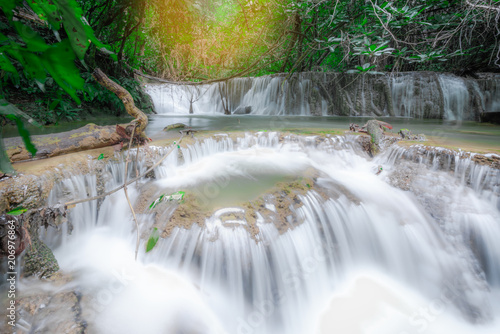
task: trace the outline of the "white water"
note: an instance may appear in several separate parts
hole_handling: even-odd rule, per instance
[[[317,116],[338,115],[377,116],[388,116],[444,119],[450,121],[477,120],[483,112],[498,112],[500,107],[500,80],[497,75],[474,80],[448,74],[414,73],[404,73],[393,76],[349,75],[338,73],[300,73],[287,81],[283,75],[232,79],[222,83],[197,86],[162,84],[146,84],[146,90],[151,97],[158,113],[165,115],[187,114],[210,115],[219,115],[224,113],[224,104],[230,114],[245,114],[265,116]]]
[[[257,243],[243,228],[245,220],[235,220],[236,226],[228,227],[221,223],[220,216],[243,209],[231,204],[224,211],[214,206],[204,228],[194,224],[191,229],[175,228],[169,237],[162,239],[150,253],[145,254],[142,241],[138,262],[134,261],[135,237],[134,224],[123,193],[119,192],[106,199],[98,212],[95,203],[80,204],[74,209],[70,217],[74,227],[72,235],[61,239],[49,235],[46,241],[53,247],[61,268],[74,276],[71,286],[77,286],[84,296],[82,317],[87,320],[91,333],[395,333],[498,333],[500,312],[498,300],[500,284],[500,213],[498,204],[498,183],[493,171],[463,168],[462,160],[457,160],[455,173],[438,170],[434,161],[422,161],[412,194],[392,187],[386,182],[405,152],[393,150],[371,162],[356,149],[352,138],[331,138],[317,144],[314,137],[290,137],[281,145],[277,133],[246,134],[234,143],[226,136],[217,136],[182,150],[185,162],[177,159],[176,151],[156,172],[158,180],[149,182],[158,189],[147,202],[151,202],[161,193],[196,187],[201,201],[208,203],[240,185],[242,180],[258,182],[266,177],[317,175],[316,189],[330,195],[325,201],[315,189],[300,197],[300,203],[289,202],[297,222],[294,229],[280,235],[270,220],[277,204],[269,198],[266,207],[259,208]],[[80,198],[95,191],[95,176],[73,176],[54,191],[53,200],[65,193]],[[110,164],[107,169],[109,190],[123,182],[123,164]],[[154,217],[145,213],[139,216],[142,234],[147,238]],[[131,201],[136,203],[143,188],[132,186],[129,190]],[[168,204],[165,208],[165,224],[173,208]],[[374,174],[380,163],[385,171],[379,175]]]
[[[231,113],[240,114],[265,115],[294,115],[307,116],[311,114],[308,98],[311,94],[312,85],[310,80],[301,77],[293,82],[285,81],[283,77],[276,77],[266,76],[257,78],[239,78],[231,80],[228,84],[224,83],[198,86],[172,85],[167,84],[159,85],[147,85],[146,90],[152,97],[156,109],[159,114],[189,114],[191,106],[194,114],[224,114],[223,100],[228,109]],[[322,100],[322,114],[326,114],[327,102]]]
[[[463,80],[457,77],[443,75],[439,76],[439,80],[441,87],[443,96],[444,106],[444,119],[451,121],[462,120],[464,117],[465,112],[469,107],[469,93],[465,84]]]

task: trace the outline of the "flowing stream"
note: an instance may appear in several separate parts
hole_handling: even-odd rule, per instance
[[[445,161],[438,155],[429,154],[412,162],[413,149],[391,148],[372,160],[359,148],[355,136],[340,137],[284,136],[276,132],[245,133],[234,140],[222,133],[175,150],[155,171],[156,180],[145,179],[129,188],[129,196],[139,213],[141,240],[138,261],[134,260],[136,233],[130,210],[122,191],[107,197],[99,207],[95,201],[76,205],[69,216],[73,232],[49,230],[43,232],[45,242],[53,249],[63,271],[72,277],[62,288],[44,285],[45,289],[76,289],[81,295],[81,314],[89,333],[366,333],[498,333],[500,329],[500,230],[499,171],[475,164],[469,158],[454,156]],[[53,204],[65,196],[80,198],[94,195],[97,190],[96,176],[74,174],[54,188],[50,200]],[[204,217],[201,223],[172,226],[169,221],[176,211],[194,202],[203,209]],[[111,162],[106,166],[105,187],[109,190],[124,183],[124,162]],[[149,206],[160,194],[180,191],[186,191],[185,203],[163,201],[154,211],[137,209],[143,201]],[[145,252],[145,244],[153,226],[170,228],[149,254]],[[129,167],[130,179],[146,168],[141,157],[137,166]],[[412,190],[406,191],[395,185],[411,176]],[[31,282],[21,282],[21,290],[42,289]],[[36,323],[42,330],[58,317]],[[36,325],[26,313],[21,323]],[[151,148],[158,157],[168,149]],[[288,229],[278,227],[286,220]]]

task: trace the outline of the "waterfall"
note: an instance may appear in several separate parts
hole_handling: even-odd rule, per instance
[[[223,83],[197,86],[181,85],[146,85],[146,92],[151,95],[159,114],[189,114],[191,105],[194,114],[224,114],[224,103],[232,114],[275,115],[299,115],[304,116],[311,115],[310,104],[308,98],[311,94],[312,87],[310,79],[300,77],[291,81],[285,81],[283,77],[264,76],[257,78],[236,78]]]
[[[477,79],[460,77],[450,74],[442,74],[429,72],[388,74],[311,73],[295,73],[289,80],[282,74],[250,78],[236,78],[219,83],[196,86],[189,85],[151,84],[146,85],[145,90],[151,96],[159,114],[184,114],[217,115],[223,114],[226,108],[229,113],[239,115],[283,116],[287,115],[302,116],[351,115],[360,116],[396,116],[401,117],[443,119],[450,121],[477,120],[483,114],[499,112],[500,104],[499,95],[500,75],[479,74]]]
[[[451,121],[462,120],[466,109],[468,109],[469,97],[469,93],[467,88],[462,80],[458,78],[444,75],[439,77],[440,84],[442,91],[443,95],[444,109],[444,119]]]
[[[71,235],[46,237],[64,272],[71,273],[71,288],[77,286],[82,295],[82,313],[91,331],[101,333],[333,333],[419,333],[425,331],[441,334],[452,327],[454,333],[496,333],[498,329],[498,293],[500,289],[500,219],[498,171],[474,164],[470,157],[429,153],[415,154],[420,148],[403,149],[394,147],[372,161],[359,149],[354,136],[322,138],[259,132],[248,133],[233,140],[225,135],[217,135],[178,149],[155,170],[155,179],[145,179],[128,187],[130,199],[138,211],[142,239],[138,262],[134,261],[135,227],[123,192],[118,192],[108,197],[99,205],[94,202],[78,204],[72,211],[69,222],[73,227]],[[54,201],[62,196],[87,197],[96,193],[97,181],[93,175],[75,175],[61,182],[50,195]],[[123,182],[124,162],[119,156],[104,167],[105,189],[112,189]],[[156,211],[138,209],[151,204],[160,194],[186,190],[186,203],[162,202]],[[165,231],[154,249],[145,254],[145,243],[153,226]],[[394,186],[392,179],[398,173],[412,176],[412,188],[406,191]],[[171,219],[176,211],[188,205],[186,223],[172,226]],[[383,165],[383,174],[376,175],[377,165]],[[201,222],[196,216],[196,209],[203,212]],[[166,150],[154,149],[156,158]]]

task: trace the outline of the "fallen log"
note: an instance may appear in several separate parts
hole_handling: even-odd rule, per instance
[[[83,127],[66,132],[44,135],[31,136],[31,140],[38,150],[34,158],[25,148],[22,138],[18,137],[3,139],[8,157],[12,162],[51,157],[85,150],[115,145],[121,143],[122,137],[116,131],[116,126],[100,126],[90,123]]]
[[[107,77],[98,67],[93,74],[94,79],[105,88],[116,94],[123,104],[128,114],[136,119],[126,125],[106,126],[98,126],[91,123],[81,128],[66,132],[46,135],[31,136],[31,140],[38,150],[34,157],[27,151],[20,137],[4,139],[4,143],[7,155],[12,162],[51,157],[74,152],[98,148],[120,144],[120,149],[123,145],[123,141],[129,141],[131,134],[134,133],[134,142],[138,144],[144,144],[151,140],[145,135],[145,130],[148,123],[148,118],[140,109],[135,106],[133,99],[129,92],[118,84]]]

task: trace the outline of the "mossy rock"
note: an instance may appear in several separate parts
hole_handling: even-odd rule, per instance
[[[24,268],[23,268],[25,276],[36,276],[40,278],[47,278],[59,271],[59,266],[57,261],[50,248],[37,238],[34,240],[32,240],[32,246],[27,248],[27,251],[24,257]]]
[[[167,126],[162,130],[164,131],[168,131],[176,129],[182,129],[186,127],[186,125],[181,123],[173,123],[175,124],[171,124]]]

